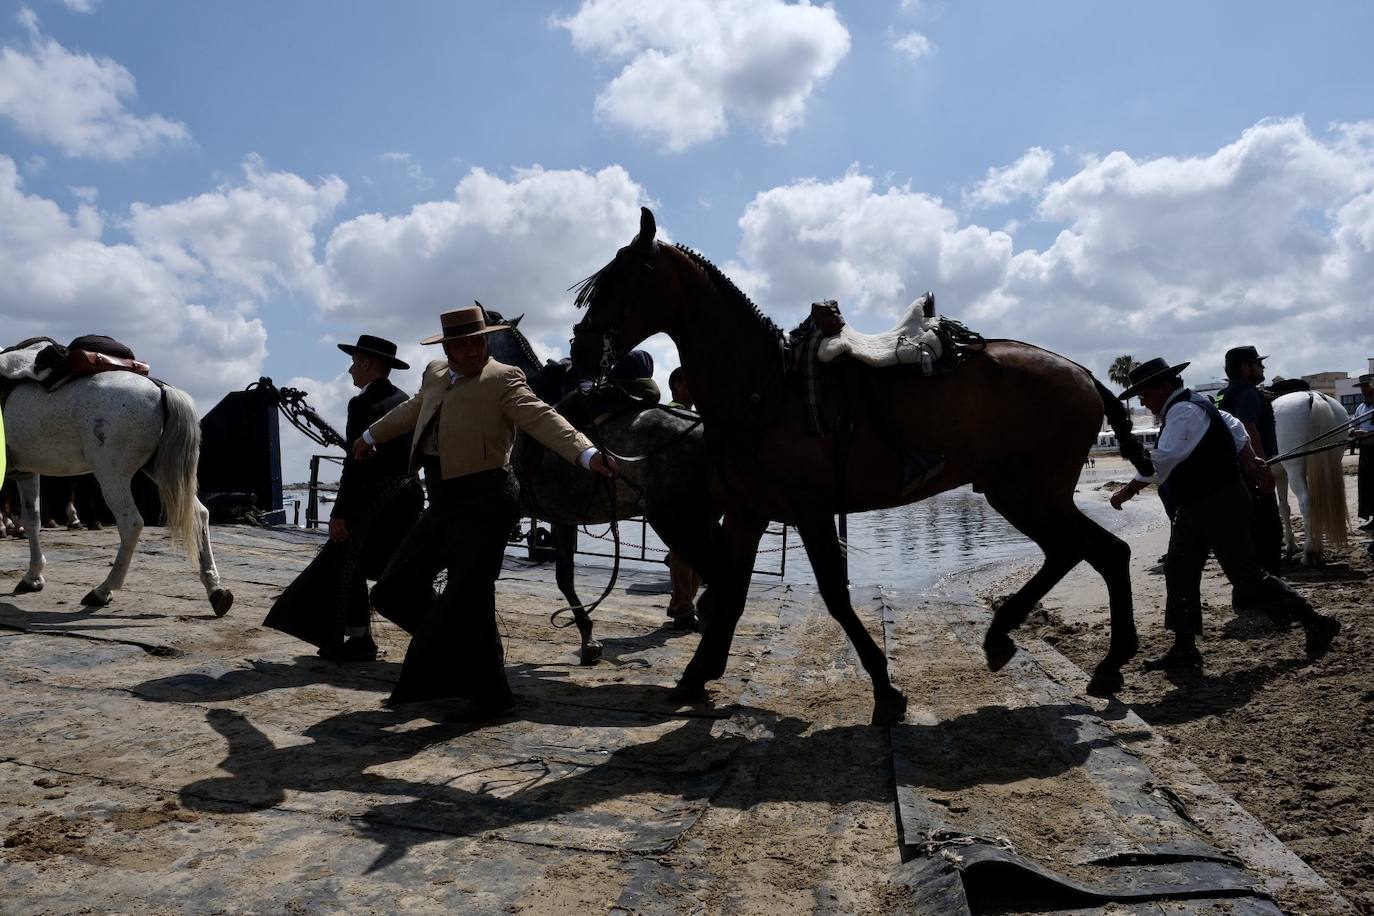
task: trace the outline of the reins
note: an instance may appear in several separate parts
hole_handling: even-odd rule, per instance
[[[617,514],[617,477],[601,478],[606,491],[611,519],[610,524],[614,547],[613,563],[610,579],[598,598],[589,604],[569,605],[559,608],[550,615],[550,625],[557,629],[563,629],[575,624],[577,612],[581,611],[589,616],[612,593],[617,581],[620,568],[620,551],[621,545]],[[662,452],[684,438],[702,423],[700,415],[680,413],[669,407],[656,403],[637,408],[641,412],[652,407],[682,419],[691,419],[690,425],[642,455],[632,456],[619,455],[592,439],[598,450],[618,462],[633,463],[643,461]],[[623,482],[637,494],[637,501],[642,502],[644,489],[626,478]],[[583,514],[584,519],[589,513],[597,494],[595,487]],[[531,477],[531,502],[535,505],[533,481]],[[571,619],[562,622],[563,615],[572,615]],[[627,394],[633,400],[641,402],[643,400]]]
[[[1324,452],[1336,448],[1344,448],[1349,446],[1352,440],[1345,438],[1335,442],[1313,448],[1308,447],[1334,434],[1347,430],[1357,422],[1357,418],[1350,418],[1344,423],[1320,434],[1296,446],[1287,452],[1266,460],[1264,465],[1269,466],[1282,461]],[[1309,396],[1309,412],[1311,403]]]

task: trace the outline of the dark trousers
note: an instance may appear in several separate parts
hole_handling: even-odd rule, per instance
[[[1256,559],[1261,569],[1272,576],[1279,575],[1284,542],[1284,537],[1276,491],[1250,488],[1252,502],[1251,533]]]
[[[1359,447],[1359,452],[1357,480],[1357,516],[1368,519],[1374,518],[1374,444],[1366,444]]]
[[[1181,634],[1200,634],[1202,630],[1201,597],[1201,578],[1209,550],[1214,554],[1231,584],[1246,597],[1247,603],[1277,614],[1291,614],[1301,622],[1310,622],[1317,616],[1310,604],[1281,579],[1264,571],[1257,560],[1251,534],[1252,498],[1244,483],[1237,481],[1201,498],[1178,506],[1171,531],[1165,566],[1166,589],[1165,628]]]
[[[398,546],[422,512],[423,496],[418,480],[408,475],[383,481],[376,492],[348,520],[349,537],[342,541],[326,541],[314,559],[276,600],[263,624],[323,648],[342,643],[347,630],[366,631],[370,623],[369,600],[366,580],[379,578]]]
[[[518,517],[518,484],[509,470],[504,468],[439,482],[430,486],[431,503],[399,548],[371,593],[375,610],[413,635],[392,697],[392,704],[432,699],[464,697],[480,702],[497,702],[510,696],[495,613],[495,584],[500,574],[507,538]],[[440,570],[447,570],[447,583],[442,594],[436,595],[432,585]]]

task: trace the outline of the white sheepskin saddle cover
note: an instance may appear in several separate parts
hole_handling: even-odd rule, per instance
[[[34,380],[41,381],[51,374],[52,369],[36,370],[37,355],[51,343],[47,341],[38,341],[23,348],[0,353],[0,378],[15,380]]]
[[[848,356],[861,362],[876,367],[912,364],[919,364],[925,372],[929,373],[942,354],[943,347],[934,329],[939,323],[939,317],[924,317],[925,296],[913,301],[897,326],[890,330],[875,334],[863,334],[847,323],[838,334],[822,339],[817,352],[821,362],[831,362],[843,356]]]

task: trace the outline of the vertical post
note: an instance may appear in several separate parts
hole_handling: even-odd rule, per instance
[[[848,553],[848,542],[847,513],[841,512],[838,518],[838,534],[841,541],[842,553],[844,570],[847,584],[849,580]]]
[[[298,527],[300,526],[300,515],[301,503],[299,499],[293,499],[294,515],[293,526]]]
[[[780,581],[785,578],[785,571],[787,555],[787,538],[788,526],[784,524],[782,530],[782,539],[781,558],[779,574]]]
[[[310,461],[310,476],[308,498],[306,514],[306,527],[312,529],[318,526],[318,485],[320,456],[312,455]]]

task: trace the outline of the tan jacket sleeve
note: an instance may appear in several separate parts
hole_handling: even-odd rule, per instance
[[[502,393],[501,408],[504,414],[519,427],[571,464],[575,464],[583,451],[593,447],[593,443],[584,435],[578,431],[551,407],[536,396],[529,387],[521,370],[513,369],[509,375]]]
[[[415,426],[420,414],[423,401],[423,385],[421,392],[397,406],[369,427],[374,440],[384,442],[395,439],[402,435],[415,432]]]

